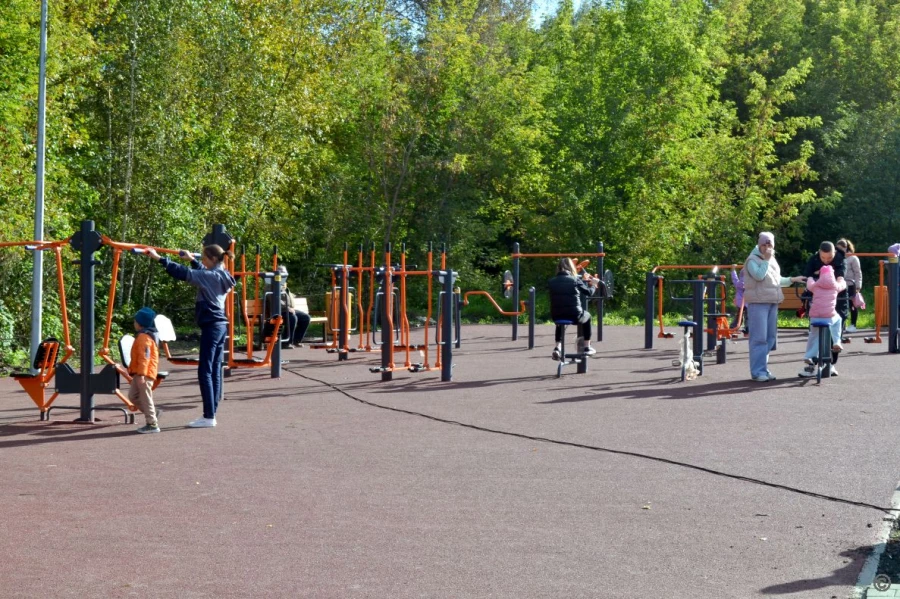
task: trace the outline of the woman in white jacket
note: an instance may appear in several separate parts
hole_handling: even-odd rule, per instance
[[[782,277],[780,269],[774,255],[774,235],[770,232],[761,232],[757,244],[744,263],[744,301],[747,311],[749,334],[749,350],[750,368],[752,380],[758,382],[765,382],[777,379],[768,369],[768,354],[775,346],[777,338],[777,320],[778,304],[785,298],[781,289],[793,283],[806,281],[804,276]]]

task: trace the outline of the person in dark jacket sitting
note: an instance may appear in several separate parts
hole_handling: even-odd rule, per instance
[[[591,315],[586,308],[587,300],[593,293],[597,280],[586,273],[584,278],[578,275],[573,261],[569,258],[561,258],[558,264],[556,276],[549,281],[551,316],[555,320],[569,320],[578,324],[577,352],[590,356],[595,354],[596,350],[590,346],[591,332]],[[561,346],[563,331],[563,327],[559,324],[556,328],[556,346],[552,353],[552,358],[558,361],[561,357]]]

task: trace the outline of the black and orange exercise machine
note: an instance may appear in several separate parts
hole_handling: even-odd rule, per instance
[[[262,302],[259,298],[259,280],[261,275],[267,275],[274,279],[275,273],[260,273],[260,255],[257,252],[256,270],[247,272],[244,255],[241,256],[241,270],[237,272],[232,260],[226,256],[224,265],[241,285],[242,299],[242,313],[247,329],[247,359],[236,358],[234,350],[235,329],[234,288],[229,293],[225,312],[229,322],[229,329],[226,352],[226,374],[230,369],[271,367],[282,322],[280,307],[276,307],[272,317],[263,320],[261,329],[267,346],[265,357],[261,359],[253,357],[253,329],[250,318],[256,306],[262,307]],[[112,314],[112,303],[115,293],[118,265],[121,252],[126,250],[136,253],[143,253],[152,248],[161,254],[178,255],[179,250],[112,241],[104,237],[104,243],[114,248],[113,269],[107,327],[101,354],[107,362],[114,363],[109,356],[109,333]],[[204,246],[213,243],[225,244],[224,249],[234,252],[234,240],[226,233],[221,225],[217,225],[212,234],[204,238]],[[161,338],[160,342],[167,360],[174,365],[185,366],[196,366],[199,360],[193,356],[173,356],[168,344],[168,338]],[[247,280],[252,276],[256,281],[256,300],[247,300],[246,295]],[[274,259],[273,270],[277,269],[277,253]]]
[[[647,273],[645,303],[645,349],[653,349],[653,334],[654,310],[659,327],[658,338],[673,338],[674,334],[665,331],[663,322],[665,290],[664,283],[665,277],[658,272],[667,270],[686,271],[705,271],[704,275],[698,275],[695,279],[708,281],[707,292],[703,300],[707,305],[706,314],[715,316],[715,321],[709,321],[704,330],[707,334],[707,351],[713,351],[720,341],[736,338],[743,326],[744,306],[740,306],[737,321],[734,327],[730,325],[729,316],[726,312],[727,297],[725,277],[718,274],[719,269],[731,269],[735,265],[659,265]],[[702,343],[702,337],[697,334],[694,343]]]
[[[401,283],[400,301],[403,323],[401,327],[401,346],[405,346],[406,358],[403,368],[411,372],[420,372],[441,370],[441,381],[450,381],[452,377],[453,320],[456,316],[458,330],[458,311],[455,306],[457,294],[454,287],[459,273],[446,269],[446,251],[442,251],[441,269],[433,269],[433,249],[429,247],[426,270],[406,270],[405,252],[401,253],[400,267],[396,270],[392,263],[391,245],[387,242],[384,253],[381,310],[382,334],[381,351],[382,363],[380,367],[369,368],[371,372],[382,374],[382,381],[392,380],[393,372],[400,369],[394,362],[393,279],[398,276]],[[405,276],[420,275],[427,276],[428,305],[423,350],[424,362],[416,364],[410,362],[409,326],[405,306]],[[430,366],[428,357],[429,341],[428,331],[432,313],[434,279],[441,285],[438,326],[436,334],[436,360],[434,366]]]
[[[61,252],[62,248],[69,244],[69,239],[58,241],[25,241],[0,243],[0,248],[9,247],[19,247],[32,251],[53,251],[55,258],[63,335],[62,346],[65,352],[59,360],[60,342],[54,338],[44,339],[38,348],[32,364],[33,372],[15,372],[11,375],[20,385],[39,409],[42,421],[46,418],[49,410],[60,393],[54,392],[48,397],[47,393],[59,365],[66,363],[76,350],[71,345],[63,266]]]
[[[879,258],[879,284],[874,287],[874,321],[875,336],[863,338],[865,343],[882,343],[881,332],[881,326],[887,327],[890,336],[896,337],[896,328],[891,336],[890,299],[889,287],[885,282],[887,269],[887,278],[890,278],[892,267],[896,265],[896,259],[891,253],[854,253],[858,257],[866,257]],[[896,291],[897,284],[895,280],[892,288]],[[897,312],[895,307],[893,314]]]
[[[280,376],[281,352],[281,341],[280,337],[283,320],[281,313],[282,278],[278,271],[278,258],[277,247],[273,250],[272,272],[262,271],[261,256],[258,246],[255,258],[254,271],[247,270],[245,251],[241,253],[240,270],[235,269],[230,260],[227,266],[241,288],[241,313],[247,336],[246,358],[235,358],[235,289],[231,290],[226,307],[229,323],[229,335],[227,351],[227,365],[230,369],[271,367],[273,379]],[[254,357],[254,330],[259,327],[261,339],[266,348],[264,358]],[[262,283],[264,289],[268,287],[267,295],[260,297],[260,287]],[[253,299],[248,299],[248,289],[251,285],[254,293]],[[229,248],[233,253],[235,240],[231,239]],[[267,296],[270,305],[265,306]]]
[[[512,255],[512,270],[505,271],[503,275],[502,290],[504,297],[512,300],[513,306],[520,306],[518,311],[506,311],[501,308],[488,291],[481,290],[464,292],[462,304],[467,305],[469,296],[485,296],[502,316],[511,316],[513,342],[518,339],[519,316],[528,314],[528,348],[533,349],[535,342],[535,303],[536,292],[534,287],[529,287],[529,300],[520,300],[521,278],[520,274],[521,258],[571,258],[576,266],[576,271],[580,272],[590,264],[591,258],[595,259],[596,272],[603,274],[599,284],[599,292],[589,300],[595,303],[598,322],[597,331],[597,340],[602,342],[604,300],[612,298],[613,291],[613,277],[609,270],[604,271],[604,261],[605,255],[603,243],[599,241],[596,252],[578,253],[521,253],[519,243],[514,243]]]
[[[432,321],[434,300],[433,277],[434,251],[430,244],[426,257],[427,267],[425,271],[407,267],[405,244],[398,263],[393,263],[390,250],[385,251],[386,262],[381,266],[376,266],[376,254],[373,246],[370,253],[368,265],[364,264],[363,247],[359,248],[356,266],[350,266],[348,249],[345,245],[342,264],[318,264],[331,270],[331,293],[326,296],[328,327],[331,333],[331,342],[311,347],[324,348],[338,355],[338,360],[346,360],[351,352],[377,350],[380,346],[383,356],[387,356],[381,367],[373,368],[373,372],[389,373],[401,367],[394,363],[394,352],[401,351],[406,354],[402,367],[413,373],[443,369],[440,350],[433,366],[430,362],[430,325]],[[424,343],[412,344],[407,305],[407,278],[421,276],[426,278],[427,310],[425,318]],[[355,301],[358,342],[355,348],[351,346],[351,296],[354,289],[348,285],[356,275],[356,290],[368,289],[368,300],[365,309],[361,292],[357,292]],[[435,335],[438,348],[443,344],[443,330],[438,324]],[[440,270],[446,270],[446,247],[441,249]],[[411,351],[420,351],[423,362],[414,363],[411,359]],[[382,340],[377,341],[374,323],[376,311]],[[439,295],[438,315],[442,314],[444,290]],[[457,303],[458,291],[451,288],[451,304]],[[369,277],[367,286],[364,279],[365,274]],[[457,318],[456,331],[458,337],[459,327]]]

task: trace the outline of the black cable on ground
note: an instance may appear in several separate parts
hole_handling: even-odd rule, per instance
[[[291,371],[296,375],[328,387],[357,402],[372,407],[418,417],[437,422],[458,426],[472,430],[540,442],[643,459],[690,469],[725,478],[747,482],[832,502],[876,510],[891,515],[900,509],[880,506],[872,504],[814,492],[750,477],[728,473],[688,463],[650,455],[560,440],[489,428],[439,417],[419,412],[374,403],[354,396],[335,385],[297,372]]]

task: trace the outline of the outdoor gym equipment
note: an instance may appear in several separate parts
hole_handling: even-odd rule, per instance
[[[900,309],[900,290],[897,289],[900,284],[900,263],[898,263],[897,258],[892,256],[887,264],[888,278],[887,292],[888,330],[888,351],[891,353],[900,353],[900,331],[898,331],[898,309]]]
[[[429,245],[426,270],[407,267],[405,243],[402,247],[399,262],[393,263],[388,243],[383,265],[376,266],[375,250],[373,245],[368,266],[363,265],[363,249],[360,245],[356,267],[348,262],[348,249],[345,245],[342,263],[316,265],[331,269],[332,281],[331,293],[326,297],[329,308],[326,312],[332,339],[331,343],[313,346],[338,354],[338,360],[346,360],[352,351],[371,351],[379,346],[383,356],[381,367],[370,369],[374,372],[388,373],[400,367],[394,361],[395,350],[405,351],[405,360],[402,367],[412,372],[421,372],[443,368],[439,351],[434,365],[430,365],[430,324],[432,320],[434,299],[433,278],[436,271],[446,271],[446,247],[441,248],[440,269],[434,269],[433,247]],[[425,276],[427,283],[427,312],[425,317],[424,344],[411,344],[409,319],[407,312],[407,281],[410,276]],[[351,320],[351,297],[353,292],[367,288],[363,277],[369,275],[367,308],[363,308],[362,292],[356,292],[357,326],[360,341],[355,349],[350,346]],[[444,305],[444,290],[439,292],[437,321],[442,321]],[[458,291],[451,288],[450,306],[452,311],[458,312]],[[443,330],[438,322],[435,334],[437,347],[441,347]],[[423,362],[412,363],[410,350],[421,351]],[[376,317],[381,328],[381,342],[377,341],[373,324]],[[459,324],[456,318],[456,342],[458,347]],[[356,289],[348,285],[356,274]]]
[[[276,339],[271,334],[274,330],[274,321],[266,316],[280,313],[280,303],[276,306],[272,301],[272,282],[278,267],[278,257],[277,246],[273,248],[271,272],[262,270],[260,245],[256,244],[256,248],[254,269],[247,271],[245,247],[241,247],[240,270],[235,269],[232,273],[241,289],[240,302],[240,313],[246,335],[246,360],[248,365],[258,368],[257,364],[270,365]],[[252,354],[257,349],[254,337],[257,328],[262,343],[267,345],[265,358],[257,361]],[[248,300],[249,281],[252,277],[253,298]],[[264,294],[260,298],[260,283],[262,279]],[[229,355],[233,355],[233,342],[229,348]],[[284,330],[282,322],[280,330]],[[230,339],[235,336],[230,334]],[[266,335],[267,330],[271,333]]]
[[[570,320],[555,320],[554,324],[562,327],[560,343],[560,357],[558,361],[557,372],[557,378],[561,377],[562,371],[565,366],[573,364],[577,364],[577,373],[582,374],[587,373],[589,357],[584,352],[572,353],[566,353],[565,348],[566,330],[568,325],[579,324]]]
[[[673,338],[674,334],[665,331],[663,322],[664,302],[664,276],[657,273],[662,270],[701,270],[708,271],[703,280],[716,283],[708,288],[704,301],[709,303],[712,312],[719,314],[714,322],[710,322],[707,328],[707,351],[711,351],[720,340],[733,338],[739,332],[742,325],[742,314],[734,328],[731,327],[726,313],[726,293],[724,277],[717,274],[719,269],[733,268],[733,265],[661,265],[653,268],[646,276],[645,305],[645,349],[653,349],[653,337],[654,319],[658,320],[659,330],[657,338]],[[680,283],[683,281],[671,281],[671,283]],[[694,337],[701,338],[699,333]]]
[[[468,291],[463,294],[462,304],[465,306],[469,305],[469,296],[485,296],[497,310],[500,315],[507,316],[512,316],[516,321],[518,316],[528,313],[529,330],[528,341],[528,349],[533,349],[534,345],[534,335],[536,292],[534,287],[529,287],[529,300],[519,300],[520,311],[512,312],[503,310],[494,299],[489,292],[480,290]],[[508,284],[511,280],[511,274],[509,270],[504,273],[504,298],[510,298],[512,294],[511,286]]]
[[[79,409],[80,415],[76,422],[94,423],[94,410],[109,409],[122,411],[127,422],[133,422],[137,408],[125,397],[124,402],[128,408],[113,408],[95,407],[94,402],[94,394],[115,394],[118,389],[118,378],[119,372],[114,365],[107,363],[99,373],[93,373],[94,339],[95,295],[94,290],[95,264],[94,254],[104,244],[100,235],[95,229],[93,221],[82,221],[80,229],[70,239],[71,246],[80,253],[81,347],[81,371],[76,373],[68,363],[60,364],[56,370],[56,388],[58,394],[80,394],[80,403],[79,407],[51,406],[42,412],[42,420],[50,418],[50,409]]]
[[[44,339],[37,349],[31,363],[32,371],[13,373],[12,377],[20,384],[39,409],[43,420],[48,410],[59,394],[54,392],[49,398],[46,393],[59,365],[64,364],[76,352],[70,343],[70,334],[64,276],[61,252],[62,248],[70,243],[70,239],[58,241],[21,241],[0,243],[0,248],[11,248],[18,247],[31,251],[42,251],[53,250],[55,258],[60,302],[61,320],[63,328],[63,358],[59,359],[60,342],[53,338]]]
[[[673,365],[680,367],[681,371],[680,379],[682,382],[696,378],[700,374],[695,360],[691,341],[692,337],[692,331],[697,325],[696,321],[686,320],[682,320],[677,324],[683,327],[683,333],[680,345],[680,353],[679,360],[673,361]]]
[[[453,320],[456,315],[458,331],[458,309],[454,309],[456,293],[453,288],[459,273],[446,269],[446,253],[442,254],[441,269],[432,269],[432,252],[429,248],[427,271],[405,271],[405,256],[401,254],[401,266],[399,271],[394,269],[391,258],[391,245],[386,242],[384,254],[383,300],[381,317],[382,329],[381,355],[382,361],[381,366],[370,368],[372,373],[381,373],[383,382],[391,380],[393,372],[398,369],[394,362],[393,281],[395,276],[399,276],[402,285],[406,275],[428,275],[428,311],[425,331],[424,362],[419,364],[410,364],[409,357],[408,320],[405,324],[406,336],[402,343],[406,346],[406,362],[404,367],[411,372],[420,372],[432,370],[441,370],[441,381],[450,381],[452,377]],[[441,285],[442,291],[440,296],[439,321],[436,336],[437,355],[435,364],[432,368],[428,363],[428,323],[431,319],[432,294],[434,278]],[[401,312],[405,321],[405,287],[400,292]]]
[[[882,343],[880,330],[882,326],[887,326],[889,334],[889,352],[890,350],[890,337],[896,337],[896,328],[891,333],[890,322],[891,289],[893,286],[896,296],[896,285],[885,285],[885,268],[887,267],[889,278],[891,273],[892,265],[896,264],[894,256],[889,253],[854,253],[858,257],[873,257],[882,258],[879,262],[879,285],[874,287],[874,321],[875,336],[863,338],[865,343]],[[896,305],[892,311],[896,312]]]
[[[708,295],[715,295],[715,290],[726,283],[720,280],[707,278],[685,280],[674,280],[669,282],[674,285],[689,285],[691,289],[691,295],[687,297],[670,297],[673,302],[690,302],[692,306],[692,319],[679,321],[679,325],[685,328],[682,344],[689,338],[693,339],[691,357],[698,370],[697,375],[702,377],[704,364],[704,357],[702,331],[704,331],[703,323],[707,322],[707,332],[711,331],[715,332],[717,321],[722,318],[727,318],[728,314],[716,312],[707,312],[708,305],[714,309],[719,300],[715,297],[709,298]],[[726,363],[726,338],[714,336],[718,342],[715,350],[717,364]],[[677,363],[682,369],[682,376],[686,376],[686,349],[681,347],[682,357]]]
[[[589,301],[596,303],[597,323],[597,341],[602,341],[603,335],[604,300],[612,297],[612,272],[604,270],[604,261],[605,255],[603,242],[597,242],[597,251],[592,253],[521,253],[520,245],[517,241],[513,244],[512,263],[512,268],[509,279],[504,274],[504,289],[511,289],[512,301],[514,306],[520,305],[519,290],[521,284],[520,269],[520,261],[524,258],[563,258],[568,257],[573,258],[579,271],[587,265],[588,261],[581,262],[576,258],[595,258],[595,272],[602,273],[602,279],[604,286],[608,283],[608,288],[605,293],[595,294]],[[518,312],[512,318],[512,340],[516,341],[518,337],[518,316],[523,312]],[[530,339],[529,349],[533,347],[533,324],[529,327]],[[533,315],[529,319],[533,323]]]
[[[260,329],[267,344],[265,359],[253,358],[253,335],[248,316],[249,306],[253,304],[262,310],[264,303],[257,297],[260,277],[272,282],[273,293],[276,286],[280,290],[280,275],[276,272],[260,272],[259,255],[257,251],[256,271],[246,271],[244,258],[242,254],[242,269],[238,272],[232,259],[226,256],[222,264],[242,286],[242,313],[246,324],[248,341],[246,358],[236,358],[235,353],[235,288],[229,291],[225,307],[228,326],[223,366],[223,376],[230,376],[232,369],[251,368],[270,368],[272,378],[280,377],[281,366],[280,347],[278,335],[282,325],[282,320],[277,293],[270,300],[270,318],[261,319]],[[197,260],[201,255],[173,249],[116,241],[103,237],[104,244],[113,248],[113,275],[111,280],[110,297],[107,315],[107,324],[101,356],[109,363],[116,364],[109,356],[109,338],[120,256],[123,250],[141,255],[151,248],[160,254],[179,255]],[[202,239],[202,246],[217,245],[228,251],[234,253],[235,239],[225,231],[224,225],[214,225],[213,230]],[[168,348],[168,337],[161,341],[166,357],[173,365],[196,366],[199,360],[192,356],[172,356]],[[257,298],[255,303],[246,300],[247,279],[251,276],[256,277]],[[277,269],[277,250],[276,246],[273,261],[273,270]],[[174,330],[171,336],[174,341]]]
[[[820,319],[814,318],[810,320],[811,327],[816,328],[818,336],[818,353],[816,367],[816,380],[819,385],[822,378],[830,378],[832,373],[832,341],[830,329],[830,323],[828,319]]]

